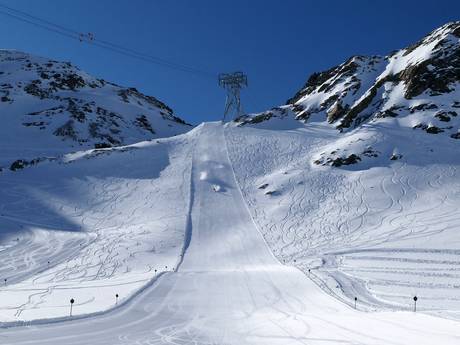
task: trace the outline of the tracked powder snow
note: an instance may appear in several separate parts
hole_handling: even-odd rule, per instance
[[[45,146],[49,138],[63,144],[52,159],[18,169],[4,169],[0,174],[0,241],[1,277],[8,278],[0,289],[1,344],[411,344],[458,344],[460,340],[460,231],[460,179],[457,132],[459,23],[448,23],[413,46],[386,57],[355,57],[342,65],[311,77],[305,87],[285,105],[264,113],[245,116],[230,124],[205,123],[182,135],[163,139],[142,138],[111,143],[93,148],[101,138],[85,138],[88,142],[55,136],[55,113],[49,128],[38,130]],[[4,163],[31,151],[20,145],[17,152],[1,155]],[[177,132],[163,132],[160,136],[176,135],[187,125],[177,122]],[[132,119],[116,106],[110,110]],[[78,122],[66,109],[61,115]],[[70,297],[75,299],[70,318]],[[84,115],[90,127],[91,113]],[[418,296],[415,314],[413,296]]]

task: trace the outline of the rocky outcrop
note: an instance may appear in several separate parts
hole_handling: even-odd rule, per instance
[[[454,117],[452,108],[460,107],[460,102],[455,100],[450,105],[436,100],[436,96],[456,93],[460,80],[460,22],[451,22],[437,29],[413,45],[384,57],[374,56],[370,57],[360,56],[352,57],[342,64],[326,71],[312,74],[302,89],[286,102],[293,111],[298,120],[307,121],[316,113],[342,131],[356,127],[365,122],[376,121],[417,113],[424,112],[434,121],[433,126],[427,126],[427,133],[433,133],[439,122],[448,122]]]
[[[78,150],[126,145],[159,137],[166,137],[183,133],[191,129],[190,125],[175,115],[171,108],[153,96],[146,95],[134,88],[127,88],[91,76],[67,62],[60,62],[11,50],[0,50],[0,111],[2,115],[3,127],[22,139],[18,144],[18,151],[24,152],[15,160],[29,162],[37,157],[31,155],[36,153],[35,147],[41,147],[47,156],[47,148],[51,152],[70,152]],[[4,142],[8,136],[0,135],[0,147],[8,143]],[[0,154],[0,165],[9,166],[11,161],[3,162]],[[22,163],[17,163],[14,170],[18,167]]]

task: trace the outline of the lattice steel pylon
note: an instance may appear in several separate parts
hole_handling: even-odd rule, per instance
[[[234,112],[234,118],[238,117],[242,115],[242,109],[240,97],[240,91],[243,87],[248,85],[247,76],[242,72],[235,72],[233,73],[221,73],[218,77],[218,81],[220,86],[227,90],[227,95],[225,108],[224,113],[223,121],[225,122],[227,116],[233,108]]]

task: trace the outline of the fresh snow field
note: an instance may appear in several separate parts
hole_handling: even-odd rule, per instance
[[[460,171],[456,142],[430,136],[403,128],[379,125],[371,125],[345,135],[339,133],[324,123],[312,122],[305,126],[297,125],[283,131],[274,129],[279,127],[275,120],[258,127],[230,128],[227,133],[228,147],[238,181],[254,218],[275,255],[283,262],[297,267],[307,274],[327,293],[350,305],[354,305],[354,298],[358,296],[358,308],[362,310],[413,310],[413,296],[418,296],[418,310],[446,317],[460,318]],[[381,143],[380,151],[384,152],[383,142],[388,152],[379,157],[341,168],[320,167],[313,163],[319,152],[326,152],[340,146],[368,144],[370,140]],[[394,147],[404,148],[404,161],[391,161],[389,158]],[[281,120],[285,126],[288,119]]]
[[[47,163],[15,173],[5,172],[0,178],[0,226],[10,231],[2,232],[0,253],[2,276],[10,278],[0,290],[0,344],[394,344],[460,344],[460,323],[455,320],[459,307],[459,217],[459,177],[456,165],[445,157],[451,157],[451,147],[432,164],[391,163],[374,168],[352,167],[341,169],[313,166],[310,160],[339,134],[318,122],[304,127],[297,122],[284,122],[285,130],[225,127],[218,123],[206,123],[181,136],[114,149],[92,151],[64,156],[60,161]],[[419,313],[410,312],[412,296],[419,295]],[[72,320],[58,320],[68,316],[70,297],[75,298]],[[349,305],[354,295],[358,296],[358,311]],[[115,293],[121,298],[115,307]]]
[[[191,160],[183,159],[191,153],[191,145],[181,144],[182,139],[146,142],[119,149],[94,151],[66,156],[60,163],[48,163],[16,173],[5,173],[0,179],[0,226],[7,231],[1,231],[0,272],[2,286],[0,292],[0,319],[7,322],[68,316],[70,296],[75,298],[74,315],[89,313],[112,308],[116,302],[115,294],[119,294],[119,303],[132,295],[160,272],[173,269],[179,262],[184,240],[184,232],[189,201]]]

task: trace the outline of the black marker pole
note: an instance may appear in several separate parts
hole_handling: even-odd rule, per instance
[[[73,305],[75,301],[72,297],[70,300],[70,316],[72,316],[72,311]]]

